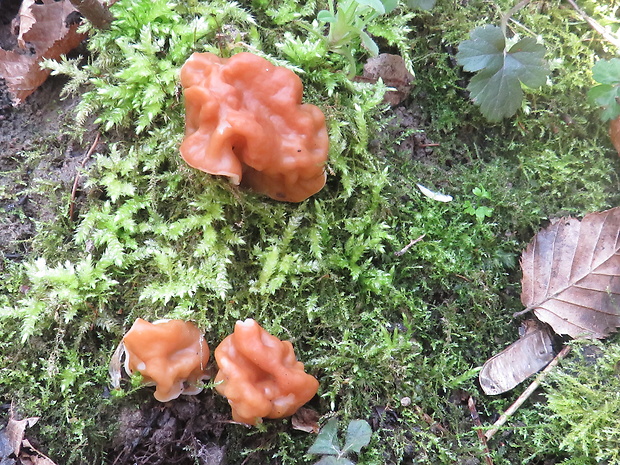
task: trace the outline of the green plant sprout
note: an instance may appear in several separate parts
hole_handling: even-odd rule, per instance
[[[471,215],[476,217],[476,218],[479,223],[483,222],[485,218],[493,216],[492,215],[495,210],[491,207],[480,205],[473,205],[470,201],[466,201],[464,205],[464,212]],[[491,198],[489,192],[482,186],[477,186],[471,192],[481,200],[485,199],[488,200]]]
[[[377,56],[379,52],[378,46],[364,29],[380,15],[391,13],[398,5],[398,0],[344,0],[335,7],[333,0],[329,0],[329,10],[321,10],[316,17],[322,23],[329,23],[329,30],[327,38],[329,49],[345,57],[349,66],[349,76],[354,76],[356,65],[352,54],[359,39],[363,47],[373,56]]]
[[[547,51],[544,45],[537,43],[536,39],[529,37],[521,39],[517,36],[508,39],[507,24],[512,15],[528,4],[530,0],[522,0],[501,16],[501,26],[489,25],[478,27],[470,32],[470,39],[460,42],[456,59],[465,71],[476,73],[467,86],[472,101],[479,106],[483,115],[488,121],[495,122],[514,115],[522,104],[523,96],[522,85],[532,88],[538,88],[545,84],[549,73],[549,66],[544,57]]]
[[[593,79],[600,83],[589,90],[588,95],[589,101],[594,105],[602,107],[601,120],[606,121],[617,119],[620,115],[620,58],[613,58],[609,60],[601,60],[596,62],[592,69]]]
[[[324,455],[315,465],[353,465],[356,463],[346,457],[351,453],[359,453],[363,447],[367,446],[370,441],[372,430],[369,424],[363,420],[353,420],[348,424],[344,447],[340,448],[337,436],[338,428],[338,418],[332,418],[327,423],[320,431],[314,443],[307,452],[311,454]]]

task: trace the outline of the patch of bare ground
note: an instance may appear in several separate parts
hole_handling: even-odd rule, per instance
[[[177,464],[222,465],[225,461],[226,451],[221,441],[228,418],[216,412],[213,396],[205,395],[196,396],[183,396],[169,403],[162,404],[153,400],[146,403],[139,410],[134,406],[125,407],[121,412],[119,419],[119,428],[108,452],[109,463],[114,465],[125,464],[146,465]]]

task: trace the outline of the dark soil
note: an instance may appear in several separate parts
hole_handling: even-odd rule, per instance
[[[225,447],[221,444],[225,425],[229,423],[228,418],[214,412],[214,397],[210,395],[182,396],[174,401],[164,404],[152,400],[138,410],[133,407],[127,407],[122,410],[119,420],[119,429],[108,455],[111,464],[133,464],[146,465],[181,464],[222,465],[225,461]]]

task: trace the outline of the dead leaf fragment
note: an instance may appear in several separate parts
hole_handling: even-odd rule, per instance
[[[123,341],[121,340],[114,352],[111,358],[108,371],[110,375],[111,385],[113,389],[120,389],[121,382],[123,371],[123,362],[125,351],[125,347]]]
[[[77,33],[78,24],[69,24],[67,19],[75,10],[69,0],[43,0],[37,3],[29,0],[23,2],[19,14],[19,29],[17,33],[17,39],[18,47],[13,50],[0,50],[0,77],[5,79],[8,88],[12,95],[15,104],[19,104],[45,81],[51,72],[47,69],[41,69],[40,62],[44,59],[56,59],[74,49],[83,39],[86,35]]]
[[[40,417],[32,417],[21,420],[17,420],[10,418],[6,427],[6,436],[15,456],[19,459],[19,463],[23,465],[57,465],[51,459],[33,447],[29,440],[25,438],[25,430],[37,423]]]
[[[523,273],[521,299],[527,310],[532,310],[540,320],[549,324],[556,333],[569,335],[574,338],[604,338],[620,326],[620,206],[606,211],[588,214],[580,221],[574,218],[563,218],[537,234],[521,257],[521,266]]]
[[[404,59],[398,55],[384,53],[375,57],[369,58],[363,69],[363,74],[362,79],[366,81],[377,82],[379,78],[388,86],[394,88],[394,90],[387,91],[384,96],[384,101],[392,106],[398,105],[409,96],[415,77],[407,70]]]
[[[19,456],[24,438],[26,428],[34,426],[40,418],[38,417],[32,417],[21,420],[17,420],[10,418],[6,427],[6,433],[13,450],[14,456]]]
[[[526,326],[525,335],[485,362],[479,374],[479,382],[484,392],[488,395],[496,395],[510,390],[532,375],[539,371],[552,361],[554,357],[552,336],[547,328],[532,322]]]
[[[317,433],[320,431],[319,424],[320,415],[315,410],[305,407],[301,407],[292,417],[291,421],[293,429],[303,431],[309,433],[319,434]]]

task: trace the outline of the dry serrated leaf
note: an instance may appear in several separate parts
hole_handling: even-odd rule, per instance
[[[620,326],[620,207],[602,212],[588,214],[580,221],[574,218],[563,218],[538,233],[522,255],[521,266],[523,272],[521,300],[528,310],[532,310],[540,320],[549,324],[556,333],[569,335],[574,338],[604,338]]]

